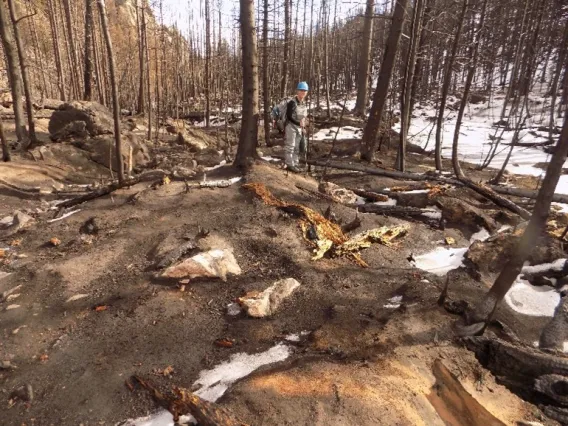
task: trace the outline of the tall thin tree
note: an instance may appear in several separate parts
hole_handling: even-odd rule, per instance
[[[368,88],[369,74],[370,70],[373,33],[374,0],[367,0],[364,22],[363,32],[361,40],[361,47],[359,59],[359,65],[357,81],[357,97],[355,109],[355,113],[360,116],[364,116],[367,105],[368,97]]]
[[[124,181],[124,167],[122,153],[120,115],[119,97],[115,71],[115,63],[112,42],[108,26],[108,21],[105,4],[105,0],[97,0],[106,47],[108,58],[109,70],[113,104],[114,129],[115,137],[115,152],[117,165],[118,179],[121,185]]]
[[[85,39],[84,48],[84,90],[83,99],[88,101],[92,100],[92,89],[93,67],[93,58],[92,54],[93,44],[92,30],[93,26],[93,17],[92,0],[85,0],[85,31],[84,35]]]
[[[374,157],[374,153],[376,149],[377,138],[380,128],[382,116],[395,63],[404,21],[405,11],[408,4],[408,0],[396,0],[389,34],[375,92],[368,122],[364,130],[362,150],[362,158],[368,161],[372,161]]]

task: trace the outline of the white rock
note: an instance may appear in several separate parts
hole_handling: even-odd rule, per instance
[[[270,287],[260,293],[256,292],[250,293],[239,299],[240,303],[246,311],[249,316],[260,318],[274,314],[284,299],[290,296],[300,285],[298,281],[292,278],[288,278],[283,280],[278,281]]]
[[[20,305],[15,304],[11,304],[13,305],[10,305],[6,307],[6,311],[15,309],[20,308]]]
[[[230,303],[227,307],[227,314],[231,316],[235,316],[240,314],[242,310],[238,303]]]
[[[72,296],[66,300],[66,303],[78,300],[85,298],[89,296],[88,294],[77,294],[73,296]]]
[[[224,282],[228,274],[239,275],[242,273],[241,269],[236,260],[232,252],[228,250],[219,250],[217,249],[198,254],[190,258],[184,260],[166,269],[160,277],[181,279],[186,278],[192,279],[199,278],[221,278]]]

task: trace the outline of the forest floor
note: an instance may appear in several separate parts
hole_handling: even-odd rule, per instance
[[[243,175],[228,165],[207,172],[207,180],[242,178],[226,188],[186,189],[186,183],[176,181],[155,185],[140,183],[77,206],[78,212],[55,221],[55,202],[0,194],[0,219],[23,209],[34,219],[14,235],[0,237],[4,258],[0,260],[0,293],[17,288],[0,303],[0,424],[5,425],[110,425],[119,424],[157,426],[173,424],[171,415],[157,406],[145,391],[132,386],[131,376],[140,375],[164,386],[176,385],[187,388],[229,410],[244,423],[252,425],[486,425],[559,424],[545,416],[537,405],[526,401],[502,386],[453,333],[451,325],[458,318],[436,303],[445,282],[445,275],[418,268],[414,259],[446,245],[449,237],[454,247],[467,249],[478,229],[454,223],[442,228],[427,222],[359,212],[361,226],[348,235],[382,227],[407,226],[408,231],[391,245],[373,244],[359,253],[368,267],[361,266],[347,256],[312,260],[313,250],[303,236],[298,217],[262,202],[244,183],[262,183],[276,198],[323,212],[330,206],[338,223],[350,223],[357,210],[317,195],[321,168],[313,168],[312,175],[287,173],[274,159],[283,153],[281,146],[260,148],[268,161],[259,161]],[[232,253],[242,272],[223,279],[203,278],[188,282],[156,280],[157,264],[165,254],[194,238],[203,229],[209,234],[197,241],[196,251],[221,250]],[[227,307],[248,292],[267,289],[276,280],[295,278],[301,285],[269,318],[251,318],[244,311],[230,316]],[[65,167],[48,166],[16,156],[11,166],[0,169],[2,179],[32,186],[91,182],[68,173]],[[508,326],[526,345],[533,345],[551,315],[523,315],[504,302],[495,318]],[[347,187],[382,189],[406,185],[410,182],[352,172],[329,170],[325,180]],[[472,303],[480,299],[492,281],[475,279],[464,268],[454,276],[449,296]],[[408,170],[422,173],[433,167],[433,157],[409,153]],[[508,175],[508,181],[518,187],[535,188],[536,177]],[[488,179],[495,171],[478,171],[465,163],[465,172],[475,179]],[[384,166],[394,164],[395,151],[382,151],[379,157]],[[478,202],[471,192],[458,189],[451,196]],[[84,226],[94,216],[97,230]],[[330,142],[321,142],[322,154]]]

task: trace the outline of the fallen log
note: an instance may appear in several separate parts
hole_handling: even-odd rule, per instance
[[[389,177],[397,179],[403,179],[419,181],[427,181],[431,180],[459,186],[465,186],[477,192],[492,201],[499,206],[507,209],[517,214],[524,219],[529,219],[532,213],[520,207],[513,202],[497,194],[495,190],[488,186],[478,184],[466,178],[459,180],[442,176],[426,174],[419,174],[379,169],[374,167],[363,166],[358,164],[344,164],[337,162],[326,162],[319,160],[307,160],[308,164],[322,167],[326,166],[339,169],[358,171],[374,175]]]
[[[439,214],[439,212],[432,210],[423,209],[414,207],[398,206],[387,206],[372,204],[364,204],[360,205],[353,204],[349,205],[349,207],[357,208],[360,212],[365,213],[372,213],[384,215],[388,215],[400,217],[412,217],[423,216],[428,217],[428,214]]]
[[[376,202],[384,202],[388,200],[388,196],[375,192],[367,191],[359,189],[350,188],[346,188],[351,191],[357,195],[364,198],[369,201]]]

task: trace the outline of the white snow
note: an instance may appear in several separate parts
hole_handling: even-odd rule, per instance
[[[552,263],[536,265],[532,266],[525,266],[522,268],[522,272],[532,274],[536,273],[540,273],[548,271],[560,271],[564,268],[565,264],[568,260],[565,258],[561,258],[563,259],[558,259]]]
[[[213,369],[200,372],[198,379],[194,382],[193,386],[199,385],[203,386],[194,394],[207,401],[212,402],[217,401],[233,383],[240,379],[249,375],[262,366],[282,361],[291,356],[291,350],[289,346],[280,343],[266,351],[256,354],[252,354],[240,353],[232,355],[229,360],[220,364]],[[172,414],[167,411],[162,410],[150,416],[143,417],[136,419],[130,419],[123,423],[124,426],[174,426]],[[182,420],[186,423],[193,421],[192,416],[186,416]]]
[[[299,333],[294,333],[286,336],[285,339],[286,340],[292,342],[300,342],[301,338],[302,337],[307,335],[310,334],[310,331],[302,331]]]
[[[231,316],[235,316],[240,314],[242,310],[238,303],[229,303],[231,304],[227,305],[227,314]]]
[[[81,211],[81,209],[76,209],[65,214],[58,218],[53,219],[46,221],[49,223],[51,223],[62,220],[76,213]]]
[[[391,309],[396,309],[400,307],[403,297],[402,295],[396,295],[398,296],[394,296],[387,300],[388,304],[383,305],[384,308]]]
[[[470,243],[472,243],[476,241],[483,241],[487,240],[490,236],[490,233],[484,228],[481,229],[481,230],[471,236],[470,241]]]
[[[277,158],[270,156],[262,156],[261,159],[265,161],[272,162],[279,162],[282,161],[278,158]]]
[[[441,276],[445,275],[449,271],[457,268],[463,265],[463,258],[468,249],[469,248],[455,248],[437,247],[436,249],[426,254],[415,257],[415,266],[418,268],[432,273]]]
[[[568,341],[565,341],[563,345],[563,351],[566,353],[568,353]]]
[[[396,199],[388,198],[388,200],[387,201],[375,202],[371,204],[373,204],[383,206],[393,206],[397,205],[397,201]]]
[[[319,141],[327,140],[332,141],[337,133],[337,140],[354,139],[362,139],[363,133],[363,129],[350,126],[345,126],[340,128],[338,133],[338,127],[333,127],[326,129],[322,129],[320,130],[312,136],[312,140]]]
[[[431,219],[438,220],[440,220],[442,217],[442,212],[436,207],[434,206],[425,210],[429,210],[423,213],[422,214],[422,215]]]
[[[219,168],[227,164],[227,162],[226,160],[222,160],[219,164],[215,166],[209,167],[204,168],[205,171],[211,171]]]
[[[560,295],[556,290],[546,286],[535,287],[526,280],[518,279],[505,297],[505,301],[512,309],[519,313],[529,316],[535,316],[552,317],[557,306],[560,301]]]

